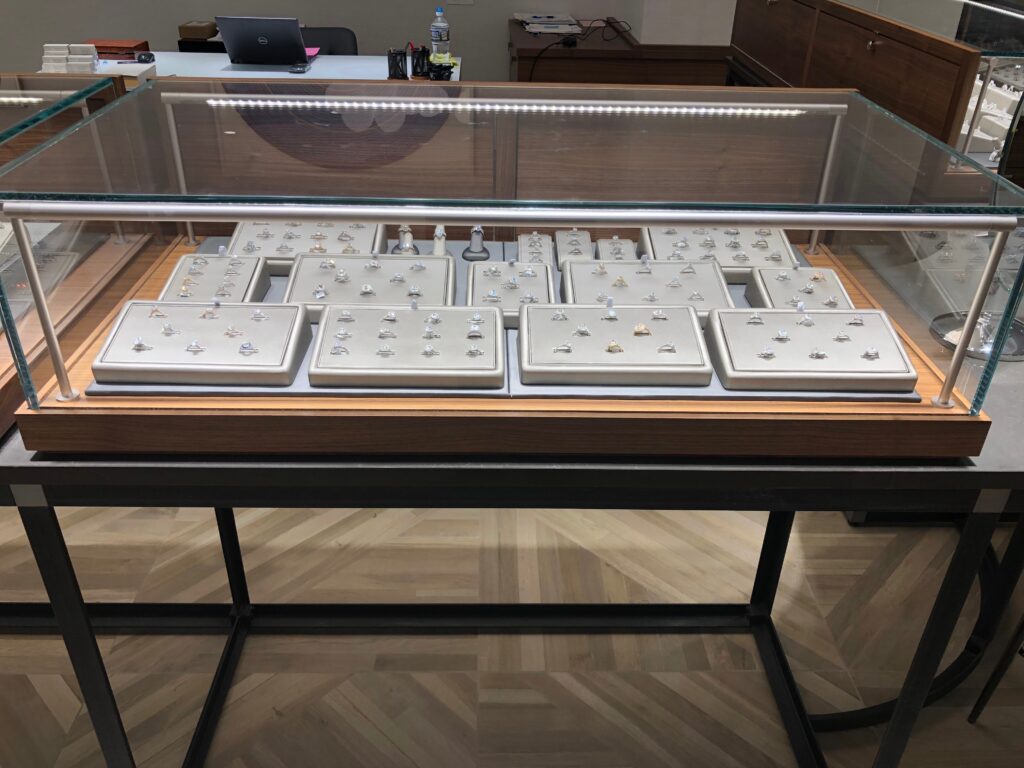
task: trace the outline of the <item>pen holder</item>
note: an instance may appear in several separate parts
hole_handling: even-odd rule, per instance
[[[412,78],[429,78],[429,63],[430,49],[424,46],[412,49]]]
[[[404,49],[389,49],[387,53],[388,63],[388,80],[408,80],[407,67],[407,57]]]

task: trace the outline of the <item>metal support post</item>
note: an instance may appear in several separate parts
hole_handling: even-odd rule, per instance
[[[71,385],[56,331],[51,318],[44,290],[41,283],[31,244],[31,239],[23,221],[19,219],[12,219],[11,224],[21,253],[26,275],[57,380],[60,392],[59,399],[65,401],[77,399],[78,394]]]
[[[187,186],[178,133],[173,110],[172,103],[166,103],[165,108],[173,158],[179,186],[179,190],[182,195],[187,195]],[[185,223],[188,239],[188,245],[193,246],[198,244],[192,222],[186,219]]]
[[[836,114],[833,121],[833,128],[831,133],[824,167],[822,173],[816,204],[821,205],[826,202],[831,191],[835,167],[835,160],[838,149],[843,122],[843,114]],[[817,253],[821,235],[820,229],[813,229],[810,234],[808,253],[813,254]]]
[[[979,124],[982,115],[984,98],[992,79],[993,72],[997,61],[996,57],[989,57],[986,62],[982,79],[982,84],[966,136],[961,138],[958,144],[959,151],[964,155],[968,154],[970,143]]]
[[[769,617],[772,611],[778,588],[795,517],[794,511],[770,511],[750,600],[752,614]]]
[[[989,296],[989,292],[996,275],[1010,232],[1000,231],[995,234],[995,239],[970,308],[965,319],[963,329],[953,354],[949,369],[940,392],[933,400],[934,405],[950,408],[954,405],[952,395],[981,315]]]

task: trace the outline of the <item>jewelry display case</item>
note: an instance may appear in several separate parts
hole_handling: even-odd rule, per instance
[[[71,171],[94,158],[81,130],[54,140],[26,162],[0,172],[3,212],[15,220],[158,221],[179,231],[119,301],[206,309],[302,307],[308,315],[282,385],[261,380],[256,367],[278,363],[282,337],[208,338],[174,318],[169,338],[146,317],[111,312],[68,358],[53,348],[54,378],[23,377],[27,401],[17,416],[26,445],[36,450],[252,453],[269,445],[256,436],[272,433],[275,453],[601,454],[609,440],[629,455],[887,456],[962,457],[979,452],[990,424],[982,409],[989,382],[1003,359],[1022,291],[1015,233],[1024,210],[1024,192],[849,91],[829,91],[379,83],[318,84],[160,81],[144,85],[88,123],[105,139],[145,125],[107,165],[113,194],[97,178]],[[929,235],[975,243],[983,258],[964,257],[966,302],[940,339],[932,326],[942,292],[929,275]],[[104,367],[112,349],[137,366],[132,381],[111,379]],[[205,354],[225,377],[188,384],[186,378]],[[188,270],[237,261],[238,281],[215,269],[208,285]],[[164,356],[167,369],[136,362]],[[41,301],[38,322],[48,323],[48,303]]]

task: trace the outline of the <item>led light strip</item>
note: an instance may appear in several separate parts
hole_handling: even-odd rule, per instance
[[[634,115],[714,117],[797,117],[807,114],[807,110],[792,108],[690,106],[560,104],[556,103],[491,103],[468,100],[433,101],[377,101],[278,99],[242,99],[213,98],[205,100],[209,107],[299,109],[350,109],[410,111],[487,112],[576,114]]]
[[[0,105],[7,106],[16,106],[38,104],[44,102],[44,98],[34,97],[6,97],[0,96]]]

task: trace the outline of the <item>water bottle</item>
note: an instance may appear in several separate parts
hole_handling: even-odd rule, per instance
[[[440,6],[435,9],[435,18],[430,26],[430,34],[432,47],[431,62],[441,64],[450,64],[450,26],[444,15],[444,9]]]

